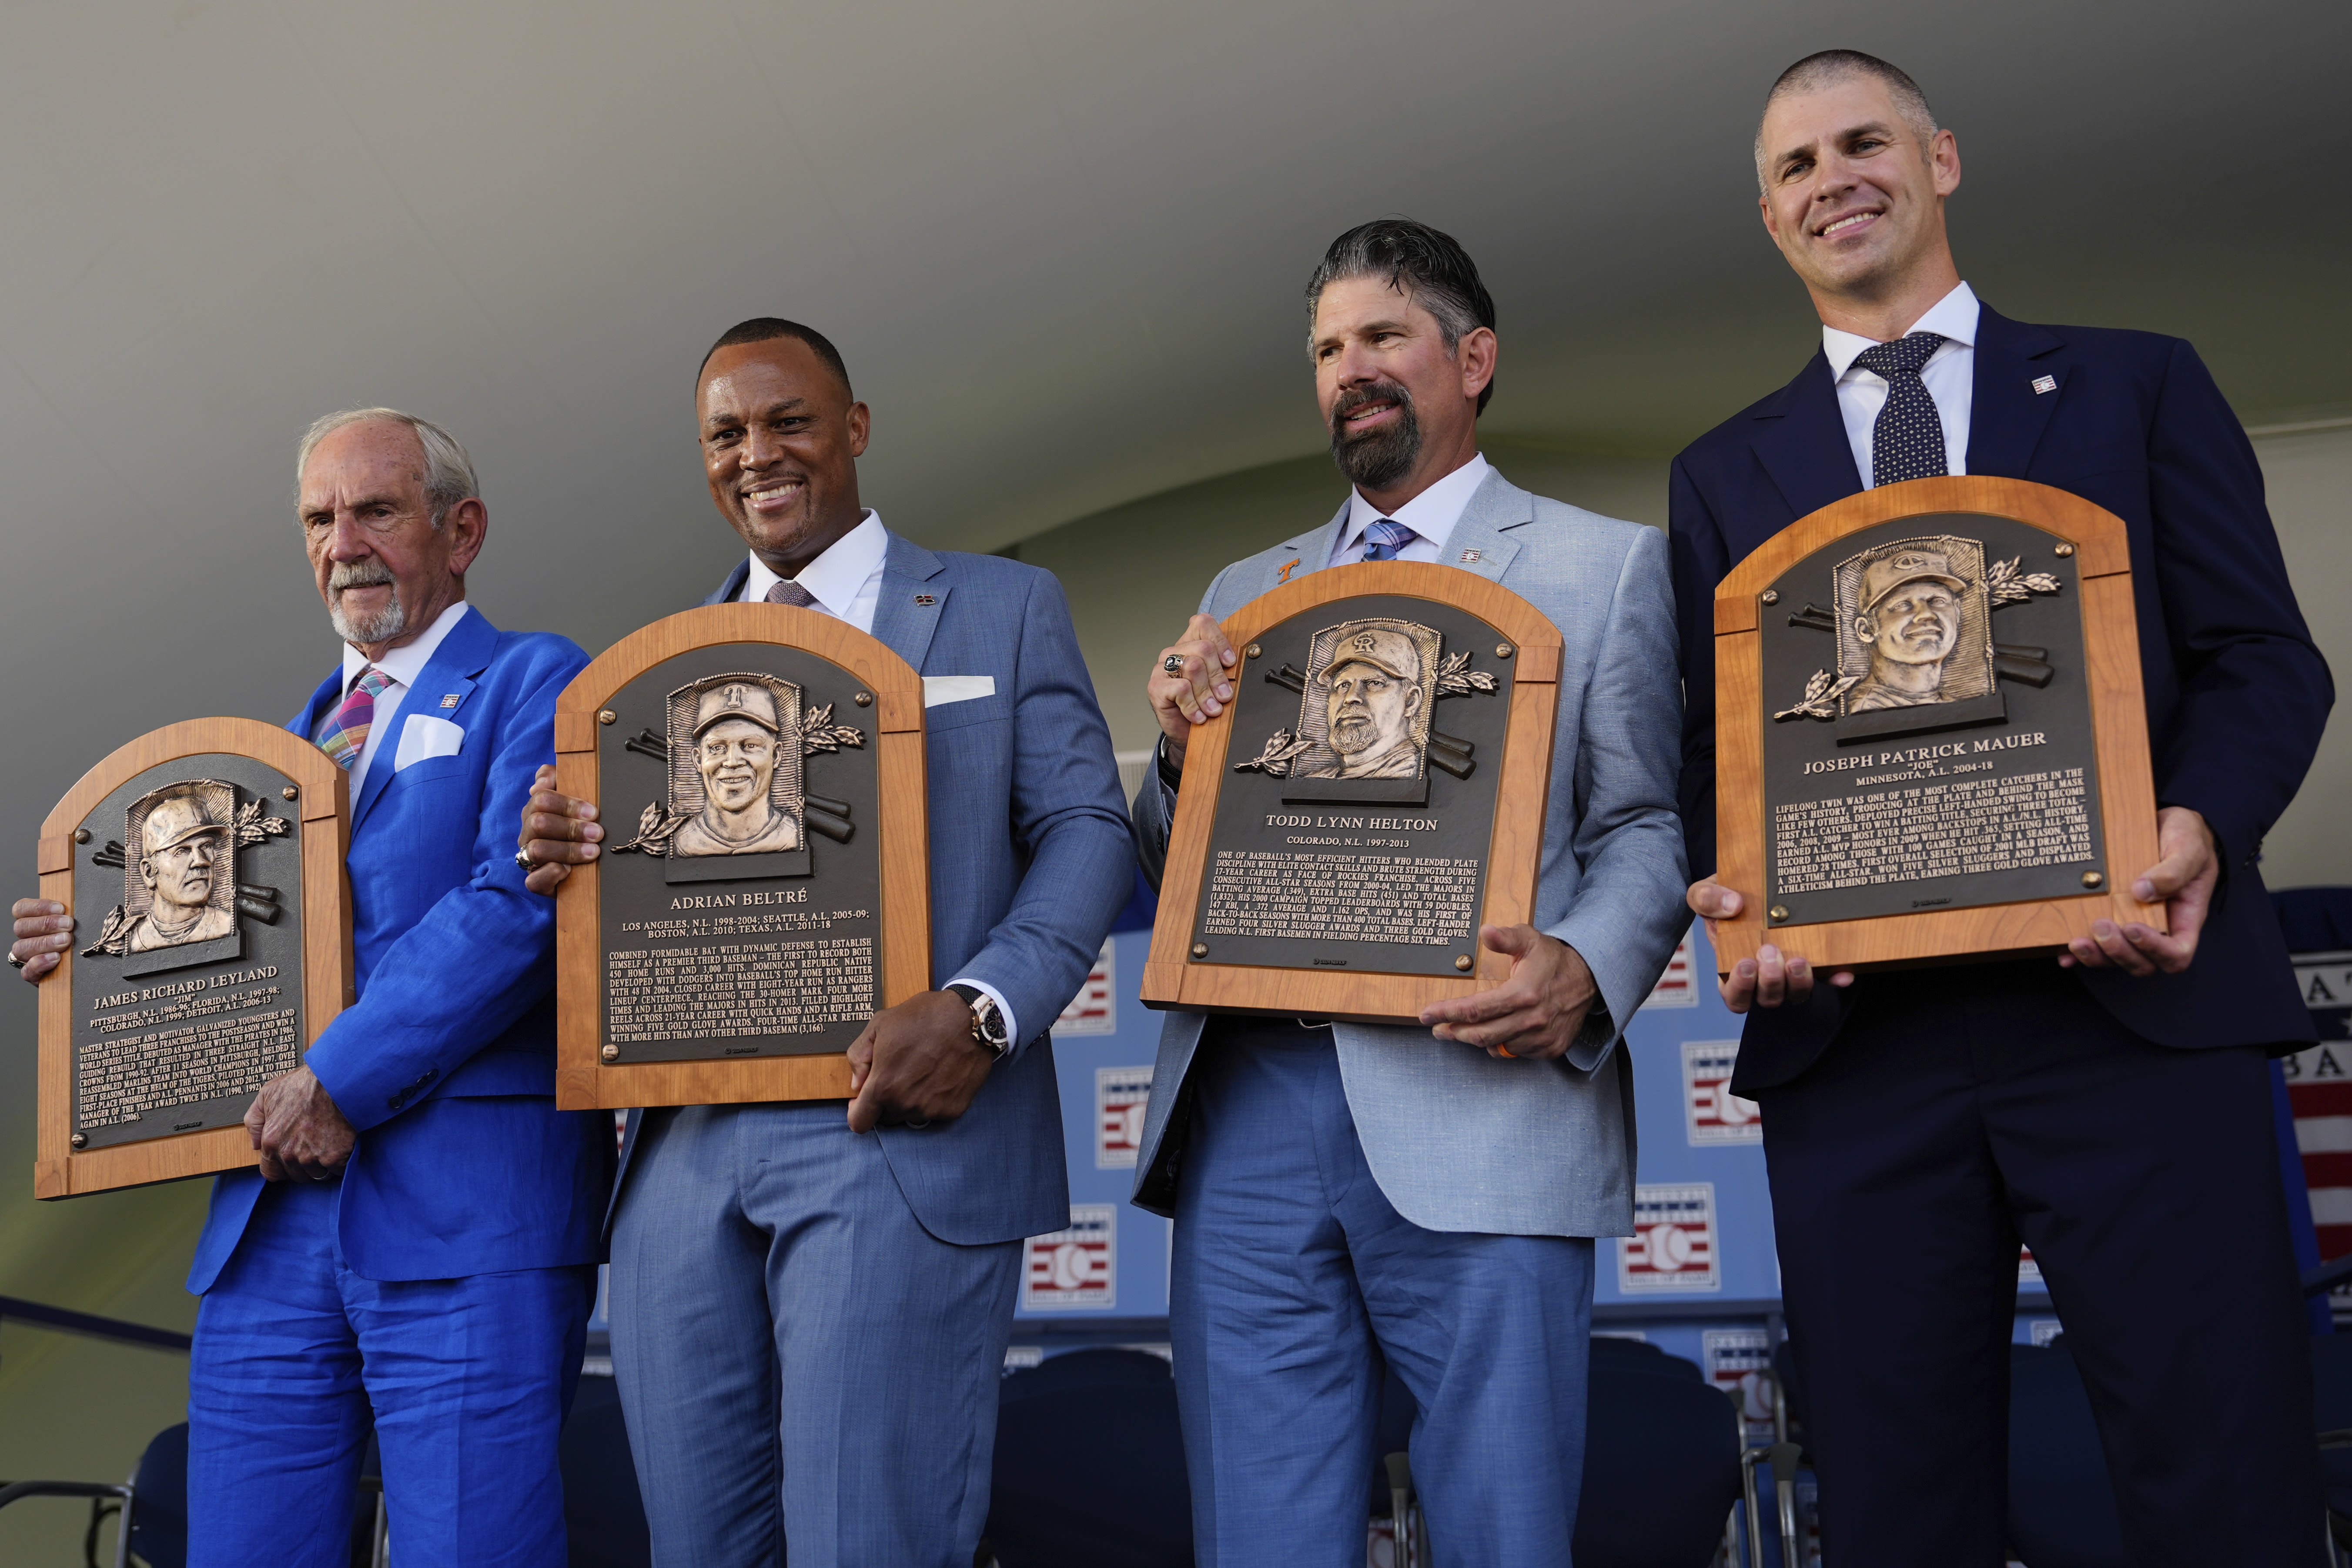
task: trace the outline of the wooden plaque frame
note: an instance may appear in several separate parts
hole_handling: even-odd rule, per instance
[[[75,912],[75,833],[91,811],[131,777],[182,757],[224,752],[247,755],[295,781],[299,798],[279,805],[299,826],[302,869],[302,973],[305,1050],[352,999],[352,916],[344,868],[349,835],[348,777],[338,765],[310,742],[276,725],[244,718],[208,718],[177,722],[131,741],[89,769],[44,820],[37,848],[41,896]],[[78,951],[70,946],[39,989],[36,1197],[55,1199],[257,1166],[258,1156],[241,1125],[80,1151],[72,1148],[72,973]],[[85,920],[75,933],[77,944],[96,933]]]
[[[852,671],[874,694],[873,707],[844,711],[873,728],[878,779],[883,1007],[929,990],[929,921],[923,686],[919,675],[886,644],[831,616],[792,605],[728,604],[697,608],[659,620],[622,639],[583,669],[559,697],[555,723],[559,790],[602,805],[598,749],[599,717],[613,696],[653,667],[705,646],[766,642],[796,647]],[[607,1065],[601,1060],[604,975],[600,932],[600,860],[572,868],[557,897],[558,1105],[567,1110],[849,1098],[850,1069],[845,1053]]]
[[[1369,596],[1423,598],[1458,608],[1494,626],[1513,646],[1513,693],[1489,843],[1481,924],[1516,925],[1532,919],[1551,766],[1562,644],[1559,629],[1529,602],[1482,576],[1448,565],[1388,561],[1326,569],[1276,588],[1240,607],[1220,624],[1237,651],[1267,628],[1331,601]],[[1480,947],[1473,972],[1460,976],[1336,972],[1195,962],[1189,953],[1218,800],[1228,779],[1234,709],[1193,729],[1188,742],[1157,918],[1140,990],[1146,1006],[1317,1017],[1370,1023],[1417,1021],[1421,1009],[1437,1001],[1490,989],[1508,977],[1510,959]]]
[[[2009,519],[2055,535],[2074,547],[2104,833],[2105,888],[2077,896],[1811,923],[1785,928],[1779,944],[1803,954],[1815,970],[1896,966],[1961,955],[2012,955],[2059,950],[2101,919],[2167,929],[2163,905],[2141,903],[2128,893],[2129,881],[2158,860],[2155,804],[2126,523],[2113,514],[2070,492],[2022,480],[1974,476],[1920,479],[1858,493],[1798,520],[1740,563],[1718,584],[1713,606],[1717,692],[1717,880],[1744,897],[1739,918],[1708,922],[1720,973],[1775,937],[1767,919],[1762,765],[1764,726],[1771,721],[1760,687],[1761,594],[1798,562],[1850,533],[1910,517],[1969,512]]]

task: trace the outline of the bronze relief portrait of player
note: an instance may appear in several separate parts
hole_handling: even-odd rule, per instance
[[[234,931],[234,910],[213,900],[215,868],[229,825],[215,821],[206,802],[194,792],[170,794],[149,811],[141,830],[140,879],[152,896],[148,910],[133,922],[124,937],[126,951],[139,952],[228,936]]]
[[[684,857],[797,850],[802,843],[798,823],[772,797],[784,722],[774,691],[764,683],[738,679],[705,688],[698,698],[694,722],[695,763],[703,783],[705,800],[699,812],[677,830],[669,852]]]
[[[1380,779],[1417,777],[1421,772],[1423,726],[1416,722],[1424,710],[1424,660],[1413,639],[1402,631],[1385,626],[1367,626],[1350,633],[1346,627],[1326,669],[1311,678],[1324,702],[1328,760],[1314,756],[1293,771],[1297,778]]]
[[[1892,555],[1867,563],[1862,573],[1862,607],[1853,623],[1853,637],[1870,650],[1868,674],[1846,700],[1849,712],[1903,707],[1953,700],[1942,689],[1947,661],[1959,644],[1962,600],[1968,583],[1951,573],[1949,558],[1940,552],[1907,547]]]

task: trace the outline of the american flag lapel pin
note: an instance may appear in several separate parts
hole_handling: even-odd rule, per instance
[[[2036,395],[2055,391],[2057,387],[2057,382],[2054,376],[2045,374],[2033,380],[2031,384]]]
[[[454,710],[459,706],[461,700],[461,694],[457,693],[446,694],[441,700],[440,706],[443,710]]]
[[[1477,549],[1465,549],[1461,553],[1459,559],[1461,563],[1472,563],[1480,560],[1483,552]]]
[[[919,606],[929,606],[937,603],[934,595],[927,594],[918,594],[914,595],[913,602]]]

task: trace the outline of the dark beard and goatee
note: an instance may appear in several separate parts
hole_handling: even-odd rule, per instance
[[[1346,478],[1360,489],[1381,490],[1405,478],[1418,458],[1423,438],[1410,392],[1400,384],[1389,383],[1369,387],[1350,388],[1337,398],[1330,416],[1331,449],[1336,464]],[[1382,400],[1395,404],[1399,417],[1390,425],[1359,436],[1343,435],[1345,419],[1357,409]]]

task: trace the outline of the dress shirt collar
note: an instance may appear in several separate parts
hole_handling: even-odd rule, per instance
[[[469,606],[462,598],[446,607],[422,635],[372,661],[360,649],[346,644],[342,665],[343,691],[347,695],[361,673],[372,665],[404,688],[413,686],[442,642],[465,616]]]
[[[1437,480],[1391,513],[1383,513],[1358,491],[1351,489],[1349,512],[1339,547],[1343,552],[1354,549],[1371,522],[1386,518],[1412,528],[1419,536],[1442,549],[1474,494],[1493,469],[1481,454],[1475,454],[1469,461]]]
[[[876,511],[866,508],[861,521],[805,566],[794,579],[827,612],[838,619],[848,620],[854,601],[868,579],[882,566],[887,549],[887,534]],[[782,579],[761,561],[756,552],[750,554],[744,602],[763,601],[769,590]]]
[[[1979,327],[1980,305],[1968,284],[1962,282],[1915,321],[1906,332],[1932,331],[1952,342],[1971,350]],[[1832,371],[1833,380],[1843,379],[1858,355],[1878,343],[1876,340],[1823,325],[1822,331],[1823,353]]]

